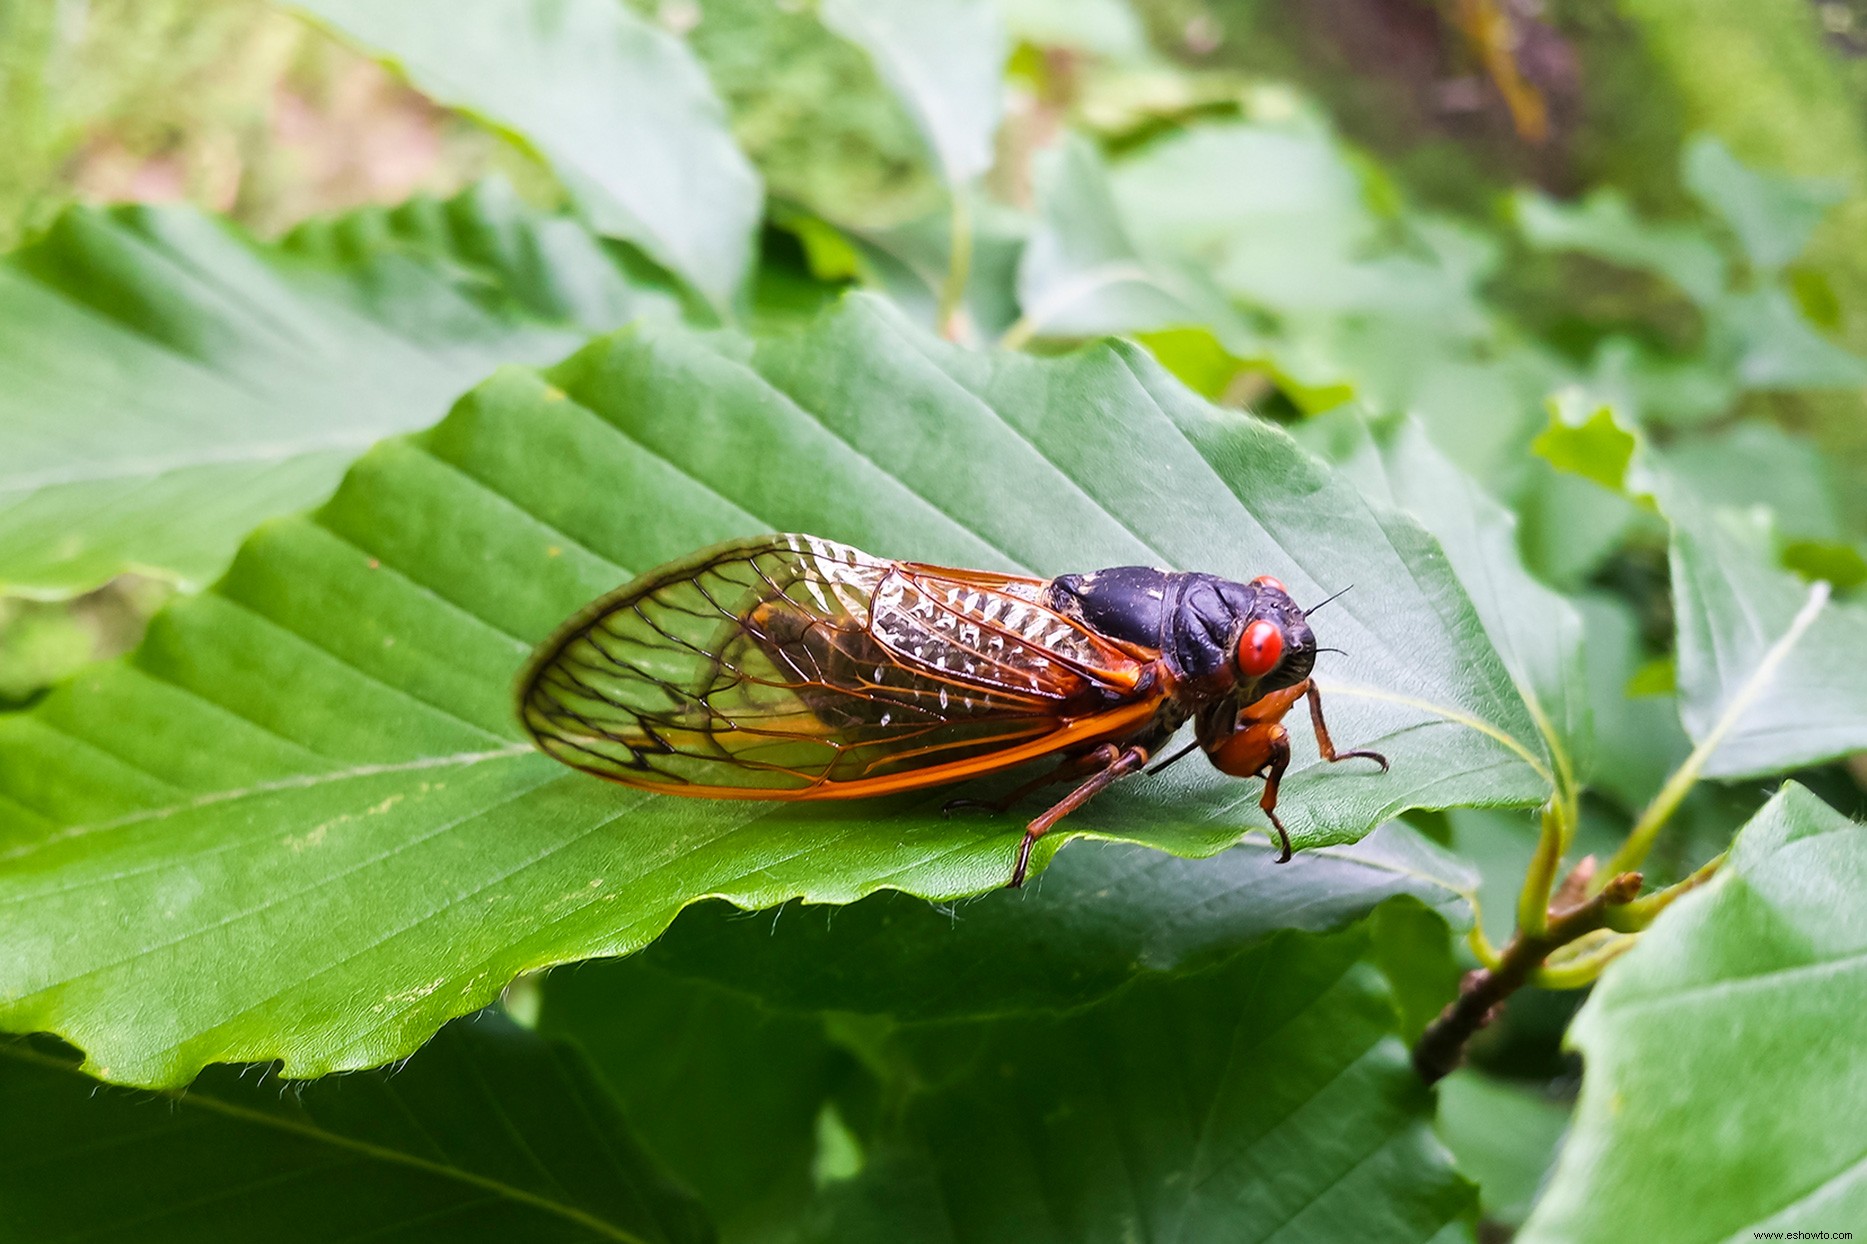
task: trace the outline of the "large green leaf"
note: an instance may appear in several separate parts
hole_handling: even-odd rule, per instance
[[[911,1029],[900,1040],[925,1084],[873,1147],[863,1173],[833,1192],[815,1239],[940,1244],[1128,1241],[1408,1241],[1464,1239],[1472,1194],[1431,1132],[1431,1095],[1411,1072],[1386,987],[1362,958],[1368,935],[1359,929],[1327,938],[1286,934],[1203,974],[1145,980],[1078,1015]]]
[[[855,1057],[829,1040],[821,1016],[770,1011],[743,993],[661,972],[637,957],[552,974],[545,985],[540,1030],[575,1040],[616,1095],[641,1142],[697,1195],[728,1241],[785,1240],[813,1193],[820,1121],[833,1095],[862,1081]]]
[[[938,326],[940,294],[947,279],[953,222],[951,209],[941,209],[888,228],[850,228],[837,240],[851,248],[856,261],[851,275],[860,276],[867,287],[882,293],[914,321],[930,327]],[[970,192],[971,257],[964,299],[966,318],[976,332],[988,338],[1004,332],[1017,317],[1015,282],[1029,224],[1021,213],[991,202],[982,195]],[[819,227],[833,230],[837,227],[819,223]]]
[[[1589,776],[1590,789],[1614,798],[1626,812],[1637,814],[1690,752],[1690,744],[1680,724],[1677,707],[1670,695],[1632,695],[1628,685],[1648,663],[1648,654],[1641,642],[1639,613],[1623,597],[1603,592],[1590,592],[1575,599],[1584,623],[1587,684],[1597,739],[1596,761]]]
[[[732,139],[722,104],[687,46],[615,0],[405,0],[383,5],[363,0],[288,0],[296,8],[383,58],[439,103],[461,109],[517,137],[548,160],[586,219],[600,232],[631,241],[724,309],[747,277],[763,196],[759,177]]]
[[[1542,1087],[1502,1080],[1466,1067],[1438,1082],[1438,1133],[1455,1155],[1460,1171],[1478,1183],[1486,1221],[1519,1228],[1529,1214],[1536,1194],[1551,1165],[1571,1115],[1566,1103],[1553,1099]]]
[[[1682,721],[1695,743],[1713,748],[1703,771],[1717,777],[1761,776],[1829,759],[1867,747],[1867,668],[1859,657],[1867,648],[1867,607],[1830,600],[1826,583],[1812,588],[1773,563],[1770,532],[1760,513],[1712,508],[1675,482],[1663,489],[1664,506],[1673,525],[1671,560],[1677,629],[1679,703]]]
[[[1352,165],[1326,134],[1309,125],[1283,127],[1232,122],[1200,125],[1168,133],[1117,164],[1113,172],[1115,197],[1124,219],[1152,244],[1209,261],[1224,261],[1242,252],[1246,271],[1260,261],[1271,263],[1277,250],[1297,247],[1304,256],[1344,253],[1367,238],[1375,223]]]
[[[869,53],[880,75],[895,91],[917,123],[934,154],[943,179],[957,189],[991,167],[1004,90],[1002,75],[1008,48],[1001,16],[994,0],[823,0],[820,12],[825,24]]]
[[[1833,463],[1814,442],[1788,432],[1773,423],[1748,421],[1667,448],[1666,461],[1670,474],[1699,498],[1715,499],[1719,505],[1731,507],[1767,506],[1773,513],[1777,528],[1784,536],[1819,541],[1845,540],[1846,527],[1834,483]]]
[[[871,298],[856,297],[810,332],[760,344],[655,324],[597,343],[548,373],[503,370],[428,433],[373,449],[320,511],[263,527],[212,592],[168,608],[137,652],[0,721],[0,899],[11,925],[0,951],[0,1023],[68,1037],[100,1075],[148,1085],[183,1081],[206,1061],[281,1061],[297,1077],[404,1056],[445,1020],[485,1004],[517,971],[640,948],[701,895],[759,908],[793,898],[844,903],[884,887],[949,898],[1003,885],[1021,829],[1016,819],[941,818],[944,793],[827,807],[693,802],[607,785],[529,752],[510,715],[510,683],[529,649],[574,608],[631,575],[724,537],[773,529],[811,530],[889,555],[1048,572],[1140,561],[1282,577],[1302,601],[1358,584],[1317,626],[1350,656],[1327,655],[1319,674],[1338,742],[1385,750],[1394,766],[1321,765],[1302,724],[1280,810],[1302,847],[1350,842],[1406,807],[1541,801],[1549,771],[1527,714],[1435,543],[1413,522],[1369,503],[1272,426],[1203,404],[1125,343],[1046,361],[944,347]],[[1189,763],[1114,791],[1040,843],[1039,867],[1073,834],[1129,837],[1187,855],[1214,854],[1256,824],[1258,788]]]
[[[787,908],[769,918],[750,920],[721,903],[690,908],[643,957],[660,969],[728,984],[782,1007],[884,1014],[903,1020],[973,1017],[1084,1006],[1143,974],[1195,970],[1283,928],[1333,932],[1398,894],[1414,897],[1460,928],[1469,925],[1476,875],[1458,860],[1400,823],[1388,823],[1358,843],[1307,851],[1279,867],[1268,844],[1244,843],[1207,860],[1189,860],[1126,843],[1085,843],[1057,857],[1038,883],[1019,892],[1001,890],[943,909],[898,893],[880,893],[842,909]]]
[[[1370,495],[1409,511],[1438,539],[1525,701],[1563,765],[1577,775],[1586,769],[1592,746],[1592,720],[1583,664],[1582,620],[1572,604],[1528,574],[1518,551],[1515,516],[1437,449],[1412,420],[1388,420],[1372,427],[1355,419],[1332,458]]]
[[[1777,272],[1801,253],[1826,211],[1848,197],[1845,182],[1786,177],[1749,168],[1740,162],[1721,141],[1703,134],[1686,146],[1682,169],[1685,186],[1705,206],[1719,215],[1731,229],[1753,269],[1763,273]]]
[[[264,1240],[627,1241],[636,1244],[701,1244],[713,1234],[690,1197],[673,1186],[636,1144],[611,1098],[576,1053],[488,1015],[453,1025],[405,1067],[287,1091],[246,1069],[217,1068],[184,1094],[157,1096],[98,1086],[67,1060],[18,1039],[0,1045],[0,1193],[6,1238],[40,1242],[110,1239],[195,1244]]]
[[[1104,166],[1092,143],[1079,135],[1070,135],[1059,148],[1042,156],[1037,172],[1038,221],[1020,259],[1017,291],[1027,334],[1067,338],[1136,331],[1182,324],[1228,327],[1235,318],[1223,295],[1194,272],[1144,252],[1133,240],[1118,213]]]
[[[1790,784],[1741,831],[1728,864],[1710,884],[1678,901],[1604,977],[1571,1029],[1587,1063],[1574,1127],[1546,1191],[1519,1240],[1536,1242],[1749,1240],[1753,1232],[1856,1230],[1867,1217],[1867,1184],[1861,1159],[1867,1134],[1859,1104],[1867,1095],[1867,1047],[1859,1040],[1861,1015],[1867,1011],[1867,829],[1842,817],[1804,789]]]
[[[221,572],[242,537],[263,519],[327,497],[348,464],[377,438],[432,423],[453,399],[500,362],[556,358],[590,332],[614,327],[638,314],[679,309],[669,293],[624,275],[622,262],[574,224],[530,213],[501,185],[489,185],[445,203],[419,201],[393,215],[374,213],[319,226],[286,248],[259,246],[224,225],[184,208],[71,209],[42,237],[0,263],[0,587],[48,596],[81,591],[128,569],[199,584]]]
[[[899,895],[875,895],[847,909],[748,915],[714,905],[688,911],[657,945],[627,960],[554,973],[544,982],[542,1027],[578,1040],[617,1090],[643,1142],[695,1187],[729,1239],[782,1239],[833,1155],[825,1145],[847,1124],[858,1148],[879,1146],[880,1168],[862,1177],[870,1195],[898,1196],[919,1177],[892,1162],[901,1141],[893,1102],[948,1078],[953,1058],[913,1058],[914,1051],[957,1051],[962,1062],[985,1046],[1022,1039],[1032,1014],[1076,1009],[1044,1047],[1056,1050],[1097,1029],[1111,992],[1119,982],[1158,997],[1165,979],[1197,982],[1170,990],[1232,1016],[1240,1045],[1271,1036],[1275,1015],[1261,1024],[1231,973],[1208,972],[1283,923],[1331,929],[1367,916],[1382,895],[1420,890],[1458,920],[1468,912],[1438,871],[1466,878],[1449,858],[1395,825],[1355,847],[1327,849],[1279,869],[1265,852],[1240,847],[1207,863],[1257,857],[1229,870],[1242,884],[1210,885],[1200,866],[1124,844],[1087,844],[1061,856],[1029,896],[998,894],[943,910]],[[1446,950],[1446,919],[1416,902],[1382,904],[1358,945],[1407,940],[1412,926]],[[1172,1027],[1132,1023],[1121,1056],[1131,1066],[1177,1066],[1188,1054]],[[1258,1119],[1217,1111],[1202,1144],[1213,1153],[1248,1143]],[[1316,1037],[1317,1059],[1351,1061],[1365,1052],[1365,1033],[1346,1026]],[[970,1168],[972,1133],[955,1131],[931,1140],[934,1161]],[[1280,939],[1260,961],[1310,953],[1310,941]],[[1428,999],[1428,1016],[1450,998],[1457,974],[1450,971]],[[947,1020],[900,1030],[876,1013]],[[1194,1082],[1185,1095],[1197,1110],[1214,1086]],[[1358,1104],[1346,1125],[1351,1132],[1367,1123]],[[1174,1196],[1172,1188],[1144,1188],[1143,1199]],[[1279,891],[1276,876],[1308,865]]]
[[[1529,244],[1546,250],[1578,252],[1619,266],[1651,272],[1668,279],[1703,307],[1720,299],[1728,280],[1728,263],[1705,233],[1688,225],[1646,221],[1635,215],[1619,191],[1600,188],[1578,204],[1568,205],[1531,191],[1520,191],[1512,202],[1516,222]]]
[[[1728,360],[1728,364],[1742,385],[1753,390],[1778,391],[1805,389],[1858,389],[1867,382],[1867,362],[1818,332],[1785,289],[1767,287],[1729,295],[1712,307],[1711,349]]]

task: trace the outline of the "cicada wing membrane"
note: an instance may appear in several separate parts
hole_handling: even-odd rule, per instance
[[[594,603],[541,648],[520,683],[520,718],[543,750],[575,767],[636,786],[717,797],[812,798],[861,795],[934,784],[1001,768],[1145,715],[1145,697],[1132,697],[1140,663],[1046,610],[1035,599],[1042,582],[995,575],[984,585],[956,571],[946,580],[815,537],[793,535],[734,542],[663,568]]]

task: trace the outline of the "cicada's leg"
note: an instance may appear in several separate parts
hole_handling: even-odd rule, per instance
[[[1307,686],[1306,694],[1311,718],[1320,754],[1325,761],[1336,762],[1353,758],[1366,758],[1377,762],[1383,772],[1389,771],[1389,762],[1383,754],[1370,750],[1351,750],[1337,752],[1324,720],[1320,693],[1312,680]]]
[[[1035,841],[1066,816],[1078,809],[1114,782],[1145,767],[1150,753],[1140,746],[1119,747],[1112,743],[1101,745],[1084,758],[1086,762],[1103,766],[1099,770],[1056,804],[1029,823],[1019,849],[1009,888],[1021,888],[1026,876],[1031,851]]]
[[[1292,846],[1287,832],[1275,810],[1281,778],[1290,763],[1291,751],[1288,732],[1280,723],[1272,721],[1249,721],[1228,737],[1207,751],[1215,768],[1232,776],[1243,778],[1262,777],[1266,781],[1259,805],[1276,831],[1281,849],[1276,862],[1287,862],[1292,856]]]

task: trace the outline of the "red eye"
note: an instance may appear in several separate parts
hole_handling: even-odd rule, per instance
[[[1288,595],[1287,589],[1282,581],[1270,575],[1262,575],[1255,578],[1250,582],[1254,586],[1266,586],[1274,588]]]
[[[1261,678],[1276,666],[1283,652],[1284,643],[1281,629],[1273,622],[1261,619],[1251,622],[1245,629],[1238,644],[1237,661],[1242,672],[1253,678]]]

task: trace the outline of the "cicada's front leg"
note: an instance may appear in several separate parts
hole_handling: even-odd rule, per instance
[[[1307,699],[1320,754],[1325,761],[1335,762],[1352,758],[1374,759],[1385,772],[1389,767],[1385,756],[1368,750],[1336,751],[1323,716],[1320,695],[1312,680],[1267,695],[1239,711],[1232,733],[1205,746],[1212,763],[1222,772],[1241,778],[1261,777],[1266,781],[1259,805],[1278,833],[1281,849],[1277,862],[1287,862],[1293,854],[1289,836],[1276,812],[1280,779],[1288,767],[1291,754],[1289,735],[1281,721],[1299,699]]]
[[[1212,762],[1222,773],[1241,778],[1263,777],[1266,782],[1260,800],[1260,807],[1276,830],[1281,848],[1277,863],[1291,859],[1292,847],[1288,834],[1276,812],[1280,780],[1288,766],[1291,754],[1288,731],[1276,720],[1250,720],[1241,713],[1237,730],[1207,749]]]

